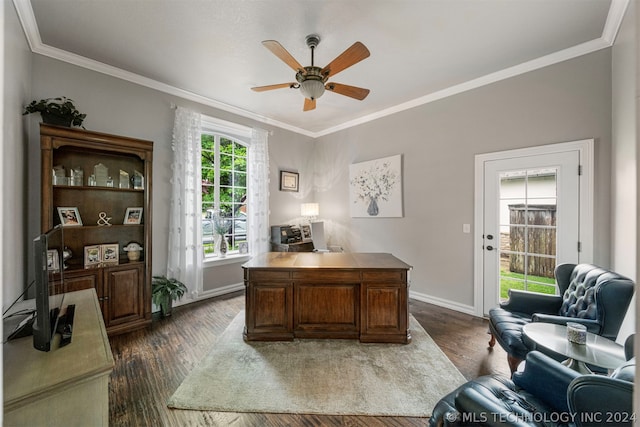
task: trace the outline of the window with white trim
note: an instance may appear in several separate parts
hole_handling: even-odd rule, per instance
[[[202,238],[205,259],[219,256],[219,236],[222,232],[228,243],[228,249],[227,254],[242,252],[242,247],[247,244],[248,239],[247,214],[247,163],[249,147],[247,143],[237,138],[203,128],[201,136],[201,170],[202,192],[201,206],[202,210]]]

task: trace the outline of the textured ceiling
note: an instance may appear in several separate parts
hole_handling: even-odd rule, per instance
[[[313,1],[289,0],[13,0],[34,52],[54,57],[309,135],[318,136],[432,100],[609,46],[613,39],[628,0],[335,0]],[[312,33],[320,35],[321,41],[315,53],[315,65],[324,66],[357,40],[364,43],[372,53],[370,57],[335,76],[330,81],[371,89],[371,93],[363,102],[327,91],[318,101],[316,110],[303,113],[303,97],[298,90],[288,88],[259,93],[251,91],[250,87],[295,81],[293,70],[262,46],[261,41],[271,39],[279,41],[302,65],[310,65],[310,52],[305,43],[305,36]]]

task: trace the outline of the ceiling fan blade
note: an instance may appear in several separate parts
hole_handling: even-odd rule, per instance
[[[347,68],[365,59],[370,56],[369,50],[361,42],[357,42],[347,49],[330,63],[321,70],[322,74],[325,75],[333,76]]]
[[[254,87],[250,88],[254,91],[259,92],[283,88],[291,88],[295,87],[295,83],[280,83],[282,84],[277,84],[264,86]]]
[[[262,42],[263,45],[284,62],[297,72],[303,70],[304,72],[304,67],[278,42],[274,40],[267,40]]]
[[[325,85],[325,88],[330,91],[360,100],[362,100],[366,98],[370,91],[371,90],[353,86],[330,82]]]
[[[316,108],[316,100],[312,100],[308,98],[305,98],[304,103],[303,111],[308,111],[312,110]]]

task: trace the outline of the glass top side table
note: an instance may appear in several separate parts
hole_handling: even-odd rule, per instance
[[[626,361],[623,346],[608,339],[592,333],[587,333],[586,344],[578,344],[570,342],[567,338],[567,326],[537,322],[533,322],[524,326],[523,333],[538,346],[567,357],[563,364],[579,372],[586,374],[594,373],[588,368],[587,364],[593,365],[608,369],[615,369]]]

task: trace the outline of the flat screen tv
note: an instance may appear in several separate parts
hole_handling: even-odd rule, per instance
[[[63,227],[59,225],[33,239],[33,255],[34,279],[24,291],[3,313],[4,342],[15,339],[33,335],[33,345],[37,350],[48,351],[52,349],[52,342],[58,332],[61,336],[59,347],[71,343],[71,337],[74,309],[72,305],[65,307],[65,316],[60,316],[64,301],[64,269],[63,250],[65,249]]]
[[[33,325],[33,347],[42,351],[50,351],[52,339],[58,328],[59,316],[64,300],[64,295],[62,287],[64,270],[63,258],[64,242],[63,226],[59,225],[37,237],[33,241],[35,275],[35,319]]]

